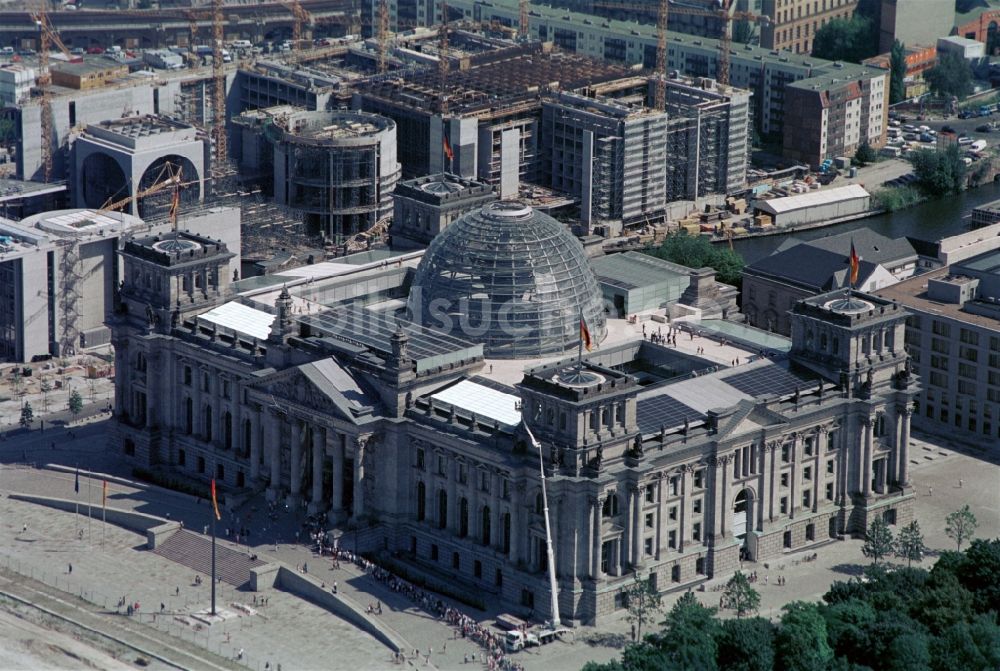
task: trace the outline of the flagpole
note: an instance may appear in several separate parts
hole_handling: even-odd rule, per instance
[[[211,553],[211,615],[216,615],[216,517],[213,509],[210,511],[211,521],[212,538]]]
[[[578,336],[578,362],[582,369],[583,334],[583,326],[585,325],[582,308],[579,313],[580,324]]]
[[[74,496],[75,500],[75,511],[76,521],[79,530],[79,467],[77,463],[76,469],[75,482],[74,486],[75,494]]]
[[[106,508],[107,490],[108,488],[106,479],[103,482],[102,507],[102,535],[101,546],[103,551],[105,546],[106,532]]]
[[[91,495],[92,473],[88,470],[88,499],[87,503],[88,519],[88,545],[92,545],[91,523],[92,519],[91,512]]]

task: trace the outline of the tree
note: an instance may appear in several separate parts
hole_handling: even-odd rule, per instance
[[[925,149],[911,153],[911,158],[918,187],[929,196],[939,197],[949,193],[958,193],[964,190],[966,186],[966,166],[957,145],[952,144],[944,149]]]
[[[627,606],[626,620],[636,626],[636,632],[634,640],[642,640],[642,631],[643,623],[661,610],[661,597],[654,584],[651,577],[640,579],[637,572],[634,577],[634,583],[624,590]]]
[[[972,538],[978,526],[978,521],[967,503],[964,507],[946,516],[946,533],[950,538],[956,542],[957,550],[961,551],[962,544]]]
[[[659,247],[648,252],[652,255],[665,260],[692,268],[711,267],[715,269],[719,280],[726,283],[735,285],[740,282],[744,261],[738,254],[726,247],[716,246],[703,237],[675,234],[667,237]]]
[[[52,386],[51,382],[49,378],[42,378],[40,384],[40,390],[43,395],[43,408],[46,413],[48,410],[48,395],[52,390]]]
[[[774,643],[775,627],[768,619],[758,617],[744,619],[726,620],[722,623],[718,638],[718,658],[720,671],[771,671],[774,667]]]
[[[780,627],[776,636],[776,667],[788,671],[813,671],[824,668],[833,657],[833,651],[828,642],[826,624],[816,604],[803,602],[794,602],[785,606],[785,613],[782,618]]]
[[[914,520],[900,531],[897,541],[895,552],[897,556],[907,561],[907,567],[911,566],[913,561],[921,561],[927,549],[924,543],[924,539],[919,527],[918,521]]]
[[[727,607],[736,611],[739,618],[749,612],[756,612],[760,604],[760,595],[752,588],[747,576],[738,570],[727,584],[723,596],[723,602]]]
[[[68,403],[68,407],[70,411],[74,416],[79,414],[82,410],[83,406],[83,399],[78,390],[74,389],[69,393]]]
[[[927,83],[930,90],[935,96],[965,98],[973,91],[971,67],[969,63],[961,56],[955,53],[946,52],[941,54],[936,66],[924,72],[924,79]]]
[[[19,423],[23,428],[30,429],[31,426],[34,420],[33,415],[33,410],[29,401],[22,406]]]
[[[880,560],[892,553],[894,545],[893,536],[888,524],[880,517],[876,517],[871,523],[865,536],[865,543],[862,549],[864,555],[873,559],[873,562],[876,566]]]
[[[877,158],[876,152],[865,139],[858,147],[855,152],[854,159],[854,163],[860,166],[864,166],[874,162]]]
[[[895,39],[890,54],[890,105],[900,102],[906,98],[905,83],[906,66],[905,57],[905,47],[903,43]]]
[[[867,17],[856,14],[849,19],[840,18],[831,20],[816,31],[812,51],[813,56],[830,60],[858,63],[877,54],[878,41],[876,24]]]
[[[660,633],[647,638],[662,651],[670,668],[683,669],[687,671],[715,671],[717,667],[717,635],[719,624],[715,617],[715,609],[702,605],[691,592],[686,592],[675,604],[662,623],[664,630]]]

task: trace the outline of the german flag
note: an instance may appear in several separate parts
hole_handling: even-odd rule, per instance
[[[211,499],[216,520],[221,520],[220,512],[218,507],[216,491],[216,483],[214,477],[211,481]]]
[[[102,497],[102,508],[106,508],[106,503],[108,495],[108,483],[105,479],[103,482]]]
[[[443,136],[443,149],[445,155],[449,161],[454,161],[454,153],[447,135]]]
[[[592,340],[591,335],[584,319],[581,316],[580,323],[580,339],[585,349],[589,352],[592,348]]]
[[[849,260],[850,264],[850,284],[852,288],[855,285],[858,279],[860,263],[860,258],[856,252],[856,250],[852,237],[850,256]]]

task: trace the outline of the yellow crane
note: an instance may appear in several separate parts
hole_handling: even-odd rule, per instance
[[[171,207],[170,218],[176,228],[176,219],[179,202],[180,189],[186,186],[196,184],[196,182],[183,182],[182,177],[183,170],[181,166],[176,166],[169,162],[164,162],[152,185],[137,192],[134,196],[130,196],[114,201],[109,198],[95,213],[100,214],[119,211],[134,201],[138,202],[145,197],[162,191],[170,187],[175,188]]]
[[[223,57],[224,27],[223,6],[223,0],[213,0],[212,4],[213,54],[213,120],[212,135],[215,148],[215,167],[217,173],[227,159],[226,110],[226,81]]]
[[[40,0],[39,9],[31,15],[39,30],[39,71],[36,82],[41,94],[41,145],[44,181],[50,181],[53,169],[53,152],[54,130],[53,113],[51,103],[51,92],[46,88],[51,84],[50,61],[50,48],[55,45],[67,58],[73,58],[53,28],[47,14],[47,0]]]

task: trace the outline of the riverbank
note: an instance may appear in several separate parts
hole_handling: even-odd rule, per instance
[[[863,212],[836,218],[794,226],[770,227],[758,230],[753,230],[738,234],[733,234],[732,239],[735,242],[739,240],[792,234],[829,227],[852,222],[888,213],[886,208],[867,210]],[[708,239],[713,243],[729,243],[729,237],[714,235]]]

